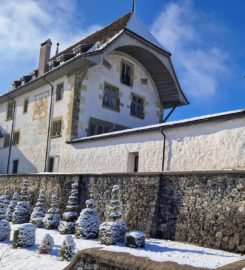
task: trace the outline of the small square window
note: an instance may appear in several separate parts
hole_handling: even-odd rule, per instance
[[[138,96],[134,94],[132,94],[131,108],[130,113],[133,117],[134,116],[138,117],[142,119],[144,118],[144,100],[143,98]]]
[[[58,84],[56,88],[56,101],[59,101],[63,99],[64,89],[64,83],[60,83],[62,84]]]
[[[133,66],[130,64],[128,64],[124,62],[122,62],[121,67],[121,83],[122,83],[128,86],[132,86],[133,84]]]
[[[18,145],[19,144],[20,132],[19,131],[15,131],[13,134],[12,145]]]
[[[59,137],[63,134],[61,134],[62,126],[62,120],[54,120],[52,123],[51,137],[53,138],[58,137]]]
[[[103,105],[104,106],[110,108],[114,110],[119,111],[120,100],[119,99],[119,89],[108,84],[105,84],[104,88]]]
[[[29,100],[27,97],[24,101],[23,109],[23,113],[27,113],[28,110]]]
[[[7,111],[6,120],[10,120],[13,119],[14,106],[14,102],[13,101],[9,101],[11,102],[8,102],[7,107]]]

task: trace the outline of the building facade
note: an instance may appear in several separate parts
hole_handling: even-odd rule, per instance
[[[57,171],[64,157],[61,152],[65,150],[69,152],[67,143],[72,140],[122,130],[156,124],[162,121],[164,109],[189,104],[181,89],[171,61],[171,54],[161,46],[158,42],[142,24],[134,13],[129,13],[106,27],[50,58],[52,42],[48,40],[41,45],[38,69],[12,83],[12,90],[0,97],[0,173]]]

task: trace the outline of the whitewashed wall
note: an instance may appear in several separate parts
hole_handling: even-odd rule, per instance
[[[245,169],[245,118],[238,118],[238,119],[215,121],[210,121],[204,124],[196,124],[180,127],[175,127],[165,130],[166,138],[165,166],[164,171],[185,171]],[[163,138],[159,130],[148,132],[143,131],[141,132],[107,139],[105,138],[98,140],[69,145],[59,153],[63,157],[60,163],[60,172],[83,173],[94,173],[127,172],[129,153],[135,152],[139,152],[139,172],[159,172],[162,170],[163,148]]]
[[[125,54],[117,52],[118,53],[113,53],[107,56],[106,59],[112,66],[110,70],[102,64],[93,67],[89,69],[84,81],[81,93],[81,99],[79,120],[80,128],[78,133],[78,137],[83,137],[87,136],[87,130],[89,123],[89,118],[91,117],[125,126],[131,128],[144,126],[159,123],[161,114],[159,96],[157,90],[148,73],[144,70],[143,66],[131,57]],[[102,106],[102,99],[104,92],[104,84],[107,83],[118,88],[120,95],[120,110],[119,112],[111,110]],[[133,93],[145,98],[144,110],[145,118],[141,119],[130,115],[131,95]],[[133,87],[125,85],[120,82],[121,70],[121,60],[125,60],[133,65],[134,75]],[[142,85],[141,82],[142,77],[148,79],[148,85]]]
[[[166,132],[167,138],[167,145],[165,170],[170,171],[208,170],[241,169],[245,169],[245,117],[243,118],[235,118],[231,120],[208,122],[204,124],[194,125],[170,129]]]
[[[24,95],[22,95],[16,98],[16,111],[15,130],[20,130],[20,135],[19,144],[16,146],[12,146],[10,165],[10,171],[12,171],[12,162],[15,158],[19,160],[19,166],[18,170],[20,173],[25,172],[39,172],[44,170],[44,161],[46,146],[49,108],[50,104],[50,96],[51,90],[49,85],[40,87]],[[67,100],[70,90],[67,79],[65,76],[54,82],[52,82],[55,90],[57,84],[64,81],[64,89],[65,89],[63,102],[54,102],[54,106],[53,117],[63,116],[64,129],[66,129],[67,117]],[[12,121],[6,121],[6,115],[7,103],[0,104],[0,125],[5,133],[10,133],[11,129]],[[43,95],[47,96],[47,104],[46,109],[42,109],[43,113],[40,117],[34,117],[34,112],[35,100],[38,95]],[[6,173],[8,153],[8,148],[0,148],[0,173]],[[23,108],[24,100],[28,97],[29,99],[28,112],[23,114]],[[63,145],[65,141],[65,135],[62,141]],[[54,101],[55,99],[55,92],[54,94]]]

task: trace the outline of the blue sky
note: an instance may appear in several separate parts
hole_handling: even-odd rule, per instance
[[[172,58],[182,87],[191,102],[189,106],[178,108],[170,119],[179,119],[225,111],[245,108],[245,59],[244,47],[245,41],[244,29],[245,23],[244,13],[245,5],[245,0],[177,0],[153,0],[149,1],[137,0],[137,14],[143,22],[169,51],[173,54]],[[57,0],[0,0],[0,51],[1,55],[0,76],[0,94],[9,90],[11,82],[28,73],[37,67],[40,44],[49,37],[55,46],[56,42],[61,42],[61,49],[65,47],[118,18],[130,10],[132,2],[131,0]]]

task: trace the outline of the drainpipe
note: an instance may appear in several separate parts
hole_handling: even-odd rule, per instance
[[[53,84],[52,84],[48,81],[44,78],[42,78],[46,83],[50,85],[51,89],[50,102],[49,117],[48,122],[48,126],[47,139],[46,144],[45,159],[44,168],[44,172],[47,172],[48,170],[48,161],[50,146],[50,136],[51,122],[52,118],[53,104],[53,96],[54,88]]]
[[[165,157],[166,141],[166,134],[164,132],[164,127],[161,128],[161,133],[163,137],[163,150],[162,165],[162,171],[164,171],[165,161]],[[162,122],[163,123],[165,123],[169,118],[175,110],[177,106],[174,106],[172,109],[164,119]]]
[[[11,100],[14,104],[14,109],[12,117],[13,117],[12,120],[11,132],[10,136],[9,147],[8,157],[7,168],[7,174],[9,174],[10,161],[11,157],[12,143],[13,138],[13,134],[15,123],[15,119],[16,105],[16,101],[9,96],[7,94],[8,99]]]

